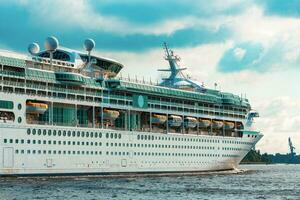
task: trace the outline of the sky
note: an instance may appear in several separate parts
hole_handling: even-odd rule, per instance
[[[300,0],[176,0],[42,0],[0,0],[0,48],[25,53],[29,43],[38,42],[42,48],[46,36],[54,35],[59,39],[60,45],[79,50],[83,50],[83,41],[87,38],[93,38],[96,42],[96,49],[93,53],[118,60],[125,65],[122,75],[155,80],[162,76],[156,69],[169,66],[163,58],[162,42],[167,42],[172,49],[181,57],[181,66],[189,68],[186,72],[191,78],[204,83],[206,87],[213,87],[216,82],[220,90],[245,96],[250,100],[252,107],[260,113],[260,118],[256,119],[255,128],[261,131],[265,136],[256,146],[263,152],[273,153],[277,152],[284,153],[289,152],[287,138],[291,137],[296,148],[296,152],[300,154],[300,9]]]

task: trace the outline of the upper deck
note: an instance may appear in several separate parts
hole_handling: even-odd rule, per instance
[[[171,72],[169,78],[163,79],[162,83],[147,82],[118,76],[119,71],[124,67],[119,62],[97,56],[91,55],[90,51],[86,54],[64,48],[58,48],[54,51],[42,51],[29,56],[0,50],[0,91],[2,92],[26,95],[21,98],[26,109],[26,124],[51,124],[57,126],[102,127],[109,127],[113,129],[165,132],[224,135],[240,137],[246,121],[249,117],[250,105],[247,99],[228,93],[213,89],[206,88],[202,85],[188,79],[182,72],[185,68],[180,68],[177,63],[178,58],[167,48],[166,60],[170,63],[170,69],[164,70]],[[14,113],[5,110],[5,115],[13,119]]]
[[[64,48],[58,48],[53,54],[53,60],[51,60],[49,52],[43,51],[35,55],[28,56],[6,51],[0,51],[0,63],[2,67],[0,72],[3,77],[14,77],[30,81],[36,81],[64,86],[87,88],[100,88],[108,90],[122,91],[128,91],[134,93],[139,93],[170,98],[186,100],[191,100],[220,106],[224,105],[229,106],[240,107],[250,111],[251,108],[248,99],[229,93],[196,85],[184,77],[178,77],[178,72],[182,69],[178,69],[176,61],[177,57],[173,56],[173,51],[171,58],[165,58],[171,62],[171,69],[177,70],[175,75],[171,73],[171,78],[166,79],[161,83],[148,82],[144,81],[139,81],[135,79],[125,78],[117,75],[123,67],[122,64],[114,60],[98,56],[92,56],[88,58],[89,55],[81,52]],[[174,82],[180,83],[185,82],[184,87]],[[175,83],[176,87],[169,84],[172,82]],[[174,68],[174,62],[176,66]]]

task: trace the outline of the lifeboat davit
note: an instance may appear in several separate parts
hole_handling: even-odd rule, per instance
[[[196,118],[192,117],[185,117],[184,122],[185,127],[190,128],[195,128],[197,126],[198,122]]]
[[[182,117],[175,115],[170,115],[168,119],[168,123],[170,127],[177,127],[181,126],[183,121],[182,118]]]
[[[103,118],[107,120],[114,120],[118,118],[120,114],[119,112],[115,110],[105,109],[103,111]]]
[[[217,120],[213,120],[212,123],[212,127],[215,129],[221,129],[223,127],[224,123],[221,121]]]
[[[206,128],[210,126],[211,124],[211,120],[205,119],[200,119],[199,122],[199,127],[204,128]]]
[[[232,122],[225,122],[224,124],[224,128],[227,129],[233,129],[235,124]]]
[[[48,105],[45,103],[41,103],[28,101],[26,104],[26,112],[36,114],[44,114],[48,109]]]
[[[152,124],[157,124],[155,125],[164,124],[167,120],[167,116],[163,115],[155,114],[153,114],[151,120]]]

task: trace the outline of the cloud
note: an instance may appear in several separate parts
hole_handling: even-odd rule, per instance
[[[264,49],[263,49],[262,45],[258,43],[246,42],[247,43],[242,43],[237,45],[232,48],[228,49],[223,55],[219,63],[219,70],[222,72],[231,72],[249,69],[255,70],[259,70],[261,68],[257,68],[257,64],[261,58]]]
[[[250,70],[260,72],[267,72],[273,70],[280,70],[280,71],[292,68],[298,69],[300,65],[300,53],[294,45],[290,45],[287,43],[281,41],[276,43],[271,46],[263,46],[263,44],[250,42],[247,42],[235,45],[235,46],[225,51],[222,57],[219,62],[218,70],[225,73],[241,71],[246,70]]]
[[[229,29],[223,26],[210,26],[204,23],[192,16],[188,16],[174,19],[170,18],[152,22],[151,24],[139,25],[130,22],[119,16],[103,16],[101,12],[97,12],[90,1],[79,0],[74,2],[69,0],[63,1],[56,0],[50,1],[23,0],[19,1],[15,0],[11,2],[0,3],[0,9],[3,10],[0,14],[0,20],[3,22],[0,28],[0,42],[19,50],[25,50],[28,43],[35,41],[42,43],[44,39],[49,35],[54,35],[58,37],[62,45],[68,46],[72,48],[78,48],[82,46],[81,41],[87,37],[96,39],[97,46],[104,50],[127,51],[135,51],[148,50],[152,48],[159,48],[163,41],[171,42],[175,47],[188,46],[194,46],[200,44],[216,43],[225,41],[231,34]],[[22,33],[19,37],[12,37],[12,33]]]
[[[300,20],[296,18],[283,18],[276,16],[265,16],[261,7],[252,4],[246,12],[240,15],[227,17],[229,18],[224,21],[227,21],[224,26],[228,27],[232,32],[232,40],[233,46],[226,51],[219,63],[220,64],[219,69],[222,72],[230,73],[242,70],[249,70],[261,72],[268,72],[272,70],[284,70],[294,68],[299,69],[300,63]],[[243,57],[244,58],[239,60],[236,53],[241,53],[238,47],[242,45],[246,46],[243,49],[247,51]],[[254,43],[257,48],[253,48]],[[250,55],[255,55],[254,57],[248,56]],[[248,59],[252,57],[252,61]],[[249,47],[251,51],[248,51]]]
[[[246,53],[246,50],[241,48],[235,48],[234,51],[234,55],[237,59],[242,60],[244,57]]]
[[[177,0],[156,0],[146,1],[132,0],[130,1],[90,1],[92,5],[97,12],[101,12],[105,16],[117,16],[122,19],[141,25],[150,24],[154,24],[160,21],[175,19],[180,22],[180,18],[188,16],[203,17],[213,17],[217,15],[233,15],[237,14],[241,12],[245,9],[246,5],[245,1],[235,0],[227,0],[222,2],[222,4],[217,0],[213,0],[209,2],[202,0],[198,1],[188,0],[183,1]]]
[[[2,5],[12,5],[24,8],[29,16],[31,22],[36,25],[43,26],[53,26],[62,30],[67,30],[77,28],[87,31],[95,31],[116,33],[120,35],[135,34],[143,33],[144,34],[171,34],[178,30],[190,28],[196,28],[203,19],[209,17],[214,17],[214,15],[220,15],[224,12],[230,13],[230,9],[238,10],[236,3],[227,4],[233,6],[218,6],[215,0],[214,3],[206,4],[203,0],[197,3],[165,0],[159,1],[127,1],[129,2],[114,1],[66,0],[62,1],[58,0],[47,1],[31,0],[14,0]]]
[[[264,139],[260,145],[262,147],[270,152],[279,152],[277,151],[286,152],[287,150],[287,138],[290,136],[297,146],[300,145],[299,138],[300,140],[300,100],[296,99],[286,96],[281,96],[269,101],[262,102],[257,108],[260,110],[261,115],[260,119],[256,122],[256,127],[261,130],[264,135],[266,139]],[[286,142],[286,145],[282,146],[282,142]]]

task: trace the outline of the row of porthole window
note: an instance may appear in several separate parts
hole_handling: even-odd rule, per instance
[[[174,163],[179,164],[207,164],[210,162],[198,161],[142,161],[143,164],[162,164],[160,163],[169,164],[176,164]]]
[[[173,156],[190,157],[220,157],[220,155],[218,154],[204,154],[188,153],[166,153],[150,152],[134,152],[134,156]]]
[[[258,136],[256,135],[251,135],[252,139],[254,137],[255,138]],[[250,137],[250,134],[248,134],[248,137]]]
[[[177,145],[170,145],[152,144],[145,144],[133,143],[135,144],[129,143],[131,144],[127,143],[108,143],[107,141],[106,146],[125,147],[134,147],[157,148],[165,148],[172,149],[170,148],[181,149],[197,149],[214,150],[215,148],[216,147],[202,146],[195,146]]]
[[[62,145],[71,145],[76,146],[74,145],[98,146],[102,146],[102,142],[98,142],[70,141],[66,141],[46,140],[32,140],[16,139],[15,140],[11,139],[4,139],[4,143],[7,143],[24,144],[26,140],[27,145],[28,144],[45,144],[52,145],[50,144],[57,145],[55,144]],[[135,144],[129,143],[106,143],[106,146],[125,147],[132,147],[159,148],[166,148],[171,149],[169,148],[182,149],[195,149],[210,150],[214,150],[215,148],[216,147],[202,146],[194,146],[174,145],[170,145],[150,144],[139,144],[133,143]]]
[[[93,138],[93,137],[97,138],[101,138],[102,137],[102,133],[94,132],[75,131],[57,130],[36,129],[32,129],[28,128],[27,130],[27,134],[30,135],[42,135],[47,136],[45,135],[52,136],[65,136],[72,137],[89,137]]]
[[[83,145],[90,146],[102,146],[102,142],[98,142],[70,141],[66,141],[46,140],[34,140],[14,139],[16,140],[10,139],[4,139],[4,143],[6,143],[25,144],[25,140],[27,144],[35,144],[62,145],[71,145],[75,146],[76,145],[80,145],[85,146]],[[198,146],[193,146],[173,145],[168,145],[146,144],[142,144],[116,143],[106,143],[106,146],[125,147],[134,147],[163,148],[167,148],[186,149],[197,149],[214,150],[214,147]]]
[[[16,149],[15,152],[17,154],[39,154],[58,155],[102,155],[102,151],[84,151],[58,150],[34,150]],[[134,152],[133,155],[136,156],[171,156],[190,157],[220,157],[220,155],[218,154],[197,154],[177,153],[171,153],[143,152]],[[106,155],[117,156],[129,156],[129,152],[112,152],[106,151]],[[222,155],[222,157],[238,157],[238,155]]]
[[[30,135],[42,135],[47,136],[45,135],[52,136],[58,136],[79,137],[102,138],[102,133],[100,132],[88,132],[80,131],[60,130],[56,130],[36,129],[32,129],[28,128],[27,130],[27,134]],[[117,139],[121,139],[121,134],[113,133],[106,133],[106,138]]]
[[[239,157],[239,155],[233,155],[229,154],[225,154],[221,156],[224,157],[234,157],[232,158],[236,157],[235,158]]]
[[[55,154],[62,155],[60,154],[67,155],[102,155],[102,151],[84,151],[58,150],[34,150],[16,149],[15,152],[17,154],[40,154],[57,155]],[[220,157],[220,155],[218,154],[198,154],[178,153],[171,153],[143,152],[134,152],[133,155],[136,156],[171,156],[190,157]],[[128,156],[130,152],[112,152],[106,151],[106,155],[117,156]],[[224,157],[240,157],[237,155],[233,155],[225,154],[221,156]]]
[[[20,149],[16,149],[15,152],[17,154],[46,154],[50,155],[51,154],[56,155],[56,154],[60,155],[64,154],[62,155],[102,155],[102,151],[79,151],[61,150],[30,150]]]
[[[229,144],[250,144],[248,145],[252,144],[250,142],[246,142],[234,141],[229,140],[225,140],[223,141],[222,142],[222,143]]]
[[[10,139],[4,139],[4,143],[6,144],[7,143],[13,144],[11,143],[20,144],[25,144],[25,140],[27,144],[37,144],[60,145],[71,145],[76,146],[74,145],[89,146],[102,146],[102,143],[100,142],[95,142],[71,141],[65,141],[47,140],[34,140],[14,139],[16,140]]]
[[[137,139],[140,140],[163,140],[176,141],[193,142],[203,142],[214,143],[218,143],[221,141],[217,140],[203,139],[188,138],[180,137],[171,136],[173,137],[165,137],[145,135],[137,135]]]
[[[184,138],[182,137],[176,138],[178,137],[161,137],[146,135],[138,135],[137,138],[139,140],[165,140],[174,141],[195,142],[199,142],[216,143],[220,143],[220,141],[219,140],[207,139]],[[222,141],[222,143],[237,144],[246,144],[251,145],[251,143],[249,142],[242,142],[238,141],[224,140],[226,141]]]
[[[233,151],[231,150],[236,151],[240,151],[243,149],[241,148],[234,148],[226,147],[222,147],[222,150],[229,150]]]

